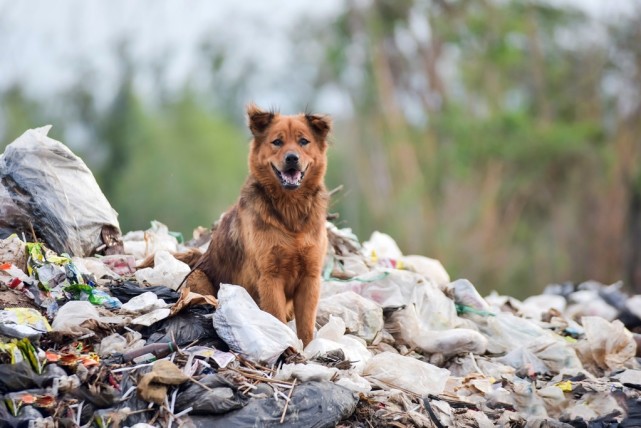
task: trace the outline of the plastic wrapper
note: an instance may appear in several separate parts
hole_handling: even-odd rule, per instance
[[[162,285],[175,290],[180,286],[186,276],[191,270],[187,264],[178,260],[166,251],[162,250],[155,253],[154,260],[154,267],[146,268],[138,270],[135,275],[136,279],[140,282],[145,282],[152,286],[157,285]]]
[[[340,317],[345,323],[347,332],[362,338],[370,343],[382,329],[384,325],[382,308],[374,302],[364,298],[354,292],[349,291],[319,300],[316,319],[318,324],[325,325],[329,320],[330,316]]]
[[[263,426],[327,428],[337,426],[340,421],[354,412],[358,399],[351,391],[347,389],[330,382],[309,382],[294,386],[283,422],[280,423],[285,404],[285,400],[272,397],[261,399],[251,398],[243,408],[222,415],[210,416],[195,416],[190,417],[192,423],[198,428],[219,427],[231,428],[236,427]]]
[[[52,126],[28,130],[12,143],[7,146],[3,155],[0,159],[0,178],[4,189],[0,194],[0,229],[29,232],[31,223],[38,237],[44,240],[55,252],[79,256],[89,256],[104,244],[112,245],[111,238],[117,241],[120,237],[120,232],[117,215],[101,191],[91,172],[80,158],[76,156],[63,144],[46,136]],[[110,242],[103,242],[103,230],[109,230]]]
[[[450,372],[414,358],[388,352],[384,352],[374,356],[367,364],[363,372],[363,376],[367,378],[372,378],[382,382],[390,387],[395,387],[410,391],[416,394],[423,396],[430,394],[437,395],[442,393],[445,387],[446,382]]]
[[[279,356],[289,347],[301,349],[300,342],[295,333],[287,326],[270,314],[261,310],[243,287],[226,284],[222,284],[218,293],[219,307],[213,315],[213,325],[220,338],[224,340],[233,351],[239,353],[253,361],[266,362],[270,364],[275,363]]]
[[[192,383],[182,390],[177,397],[175,407],[176,411],[182,411],[190,407],[192,408],[189,414],[198,415],[206,415],[223,414],[236,409],[242,408],[247,402],[247,398],[239,392],[235,384],[216,374],[205,376],[199,380],[200,384],[204,384],[212,390],[207,390],[198,384]]]

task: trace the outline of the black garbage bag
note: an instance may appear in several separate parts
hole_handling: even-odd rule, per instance
[[[146,292],[152,292],[157,295],[159,299],[163,299],[166,303],[174,303],[179,299],[180,294],[173,290],[167,287],[161,286],[141,287],[136,283],[132,281],[126,281],[121,284],[113,284],[109,286],[111,294],[123,303],[127,303],[130,299]]]
[[[147,344],[154,343],[175,341],[178,346],[184,346],[199,340],[202,345],[212,345],[218,349],[224,351],[228,351],[229,349],[225,342],[219,337],[213,327],[211,318],[206,316],[212,312],[213,308],[208,305],[200,305],[190,307],[176,315],[156,323],[142,331],[143,336],[148,337]]]
[[[127,398],[114,407],[118,410],[121,409],[128,408],[131,413],[123,422],[123,426],[132,426],[138,423],[146,423],[151,417],[152,413],[138,412],[148,408],[149,403],[138,397],[137,392],[133,390]],[[124,395],[133,387],[137,386],[137,379],[152,370],[152,366],[145,366],[131,371],[125,372],[120,384],[120,389]]]
[[[30,364],[25,361],[14,364],[0,364],[0,393],[16,392],[34,388],[48,387],[52,384],[54,379],[67,375],[64,369],[56,365],[52,364],[47,365],[40,376],[34,372]]]
[[[205,385],[213,390],[209,391],[197,384],[191,383],[182,391],[177,396],[175,405],[177,412],[182,411],[192,406],[191,414],[195,415],[210,414],[222,414],[243,407],[247,402],[247,398],[239,392],[236,386],[221,376],[216,374],[211,374],[200,379],[200,383]]]
[[[277,401],[272,397],[264,399],[250,399],[247,405],[242,408],[223,415],[205,416],[191,416],[192,423],[197,427],[245,427],[249,426],[278,427],[312,427],[319,428],[336,426],[338,422],[350,416],[355,410],[358,399],[350,390],[328,381],[315,381],[305,383],[295,386],[282,425],[280,421],[285,403],[283,399]]]

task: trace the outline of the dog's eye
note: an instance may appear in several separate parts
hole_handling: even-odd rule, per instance
[[[279,147],[283,145],[283,141],[281,139],[277,139],[273,141],[272,140],[272,144],[275,146]]]
[[[304,146],[310,143],[309,140],[305,139],[306,138],[302,138],[299,140],[299,144],[302,146]]]

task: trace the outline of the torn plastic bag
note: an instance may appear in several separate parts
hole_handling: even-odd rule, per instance
[[[147,344],[163,342],[168,342],[175,341],[178,346],[184,346],[192,343],[198,340],[202,344],[211,343],[218,349],[225,351],[228,350],[227,346],[218,336],[215,329],[212,328],[211,313],[211,307],[206,305],[192,306],[174,316],[161,321],[142,331],[143,336],[149,335]]]
[[[121,284],[110,285],[109,292],[115,297],[119,299],[122,303],[126,303],[134,297],[147,292],[155,293],[158,298],[163,300],[168,303],[173,303],[177,301],[180,295],[179,293],[165,286],[140,287],[137,283],[130,281],[126,281]]]
[[[292,347],[300,351],[301,344],[295,333],[286,325],[270,314],[261,310],[243,287],[226,284],[221,284],[218,294],[219,307],[213,314],[213,324],[219,336],[229,345],[230,349],[254,361],[273,364],[287,348]]]
[[[82,160],[71,152],[65,145],[46,136],[52,126],[27,130],[24,134],[7,146],[0,160],[0,180],[4,191],[0,192],[0,229],[14,228],[16,232],[23,231],[30,234],[28,224],[32,224],[37,236],[45,241],[49,247],[60,254],[65,253],[77,256],[88,256],[104,245],[116,251],[121,243],[117,215],[101,191],[93,175]]]
[[[197,427],[207,428],[212,427],[223,427],[227,428],[256,426],[273,427],[313,427],[317,428],[334,427],[343,419],[349,416],[354,412],[358,400],[354,394],[349,390],[330,382],[324,381],[320,382],[312,382],[295,385],[288,405],[283,423],[280,423],[286,401],[281,398],[250,399],[247,405],[240,409],[232,411],[220,416],[190,416],[192,423]]]
[[[326,298],[320,299],[318,306],[316,318],[318,324],[325,325],[329,320],[330,316],[335,316],[341,318],[345,323],[346,331],[364,339],[370,344],[382,329],[384,325],[382,308],[378,304],[351,291],[347,291]]]
[[[411,391],[422,396],[427,396],[428,394],[437,395],[442,393],[450,373],[449,370],[443,369],[411,357],[401,355],[390,352],[383,352],[370,359],[363,372],[363,377],[374,379],[383,383],[389,387],[395,387]]]
[[[239,393],[236,385],[217,374],[212,374],[204,377],[199,380],[200,384],[204,384],[212,390],[207,390],[198,384],[191,383],[179,392],[175,403],[176,413],[191,407],[192,409],[189,413],[194,415],[221,414],[237,409],[242,408],[247,402],[247,398]]]

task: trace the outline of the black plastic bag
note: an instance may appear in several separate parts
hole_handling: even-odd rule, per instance
[[[212,324],[211,318],[207,316],[212,310],[210,305],[199,305],[190,307],[176,315],[156,323],[142,331],[143,337],[148,335],[147,344],[154,343],[175,341],[178,346],[184,346],[192,343],[198,340],[202,345],[207,344],[212,345],[218,349],[224,351],[228,351],[228,346],[218,336]]]
[[[140,287],[137,283],[130,281],[125,281],[124,283],[115,285],[110,285],[110,293],[124,303],[128,302],[130,299],[146,292],[152,292],[157,295],[159,299],[163,299],[166,303],[174,303],[179,299],[180,294],[170,288],[162,286]]]
[[[212,391],[207,390],[198,384],[192,383],[177,395],[175,406],[177,412],[182,411],[192,406],[191,414],[197,415],[210,414],[222,414],[242,407],[247,403],[247,399],[243,395],[239,393],[236,386],[221,376],[216,374],[211,374],[200,379],[200,383],[210,387]]]
[[[56,365],[51,364],[47,365],[41,375],[34,372],[30,364],[25,361],[14,364],[0,364],[0,393],[17,392],[32,388],[38,388],[50,386],[55,378],[67,375],[64,369]]]
[[[334,427],[342,420],[350,416],[355,410],[358,399],[350,390],[327,381],[309,382],[295,386],[282,425],[280,421],[285,403],[283,399],[277,400],[272,397],[264,399],[250,399],[247,405],[242,408],[223,415],[211,416],[192,416],[191,419],[196,427],[246,427],[250,426],[281,427]]]

